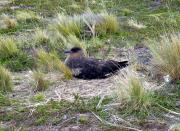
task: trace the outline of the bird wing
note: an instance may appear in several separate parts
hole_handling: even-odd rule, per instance
[[[102,66],[100,68],[102,72],[104,72],[105,75],[107,75],[117,72],[118,70],[123,68],[127,66],[128,65],[128,61],[118,62],[119,61],[109,60],[108,61],[100,62],[101,64],[98,65]]]
[[[68,67],[70,67],[72,69],[74,76],[78,78],[89,79],[101,78],[105,78],[110,75],[114,73],[121,68],[121,62],[113,61],[114,60],[104,61],[99,59],[89,58],[74,58],[68,63]]]
[[[98,77],[100,74],[101,73],[98,65],[98,60],[90,58],[75,58],[73,59],[69,62],[67,66],[72,69],[73,73],[74,76],[80,78],[88,79],[92,79]]]

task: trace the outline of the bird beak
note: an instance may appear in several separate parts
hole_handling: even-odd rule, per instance
[[[69,50],[64,52],[66,54],[68,54],[73,53]]]

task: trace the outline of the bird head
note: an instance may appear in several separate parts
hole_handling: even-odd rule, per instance
[[[79,47],[74,47],[72,48],[70,49],[72,50],[68,50],[63,53],[68,54],[69,54],[70,58],[79,58],[84,57],[84,53],[82,49]]]

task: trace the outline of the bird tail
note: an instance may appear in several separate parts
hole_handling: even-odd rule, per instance
[[[125,67],[127,67],[129,65],[128,62],[129,61],[120,61],[122,62],[118,62],[118,66],[122,68]]]

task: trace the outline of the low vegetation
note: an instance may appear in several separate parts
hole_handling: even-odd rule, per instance
[[[10,18],[9,16],[5,15],[3,16],[3,20],[5,27],[5,28],[12,29],[10,28],[15,28],[17,26],[17,22],[16,19]]]
[[[149,45],[151,45],[150,47],[152,51],[153,55],[155,59],[155,67],[165,75],[170,75],[171,78],[175,81],[180,79],[180,60],[180,35],[178,34],[173,34],[169,36],[168,35],[162,36],[161,40],[159,41],[154,42]]]
[[[48,43],[49,41],[49,37],[46,30],[38,29],[36,29],[34,37],[35,37],[35,41],[37,45],[44,45]]]
[[[100,22],[96,24],[96,31],[99,33],[104,33],[102,32],[107,33],[116,33],[119,29],[119,24],[117,16],[116,16],[112,14],[105,13],[101,13],[100,16],[102,17],[102,21],[100,21]]]
[[[40,20],[40,16],[39,16],[34,12],[29,10],[27,11],[17,11],[16,13],[16,17],[18,21],[26,21],[24,22],[36,21]]]
[[[130,26],[132,28],[139,30],[140,29],[144,29],[148,27],[143,24],[139,22],[136,21],[138,20],[129,19],[128,22],[128,26]]]
[[[41,92],[36,94],[35,94],[32,99],[32,100],[36,102],[40,102],[45,100],[45,95]]]
[[[70,69],[60,60],[55,52],[48,53],[42,50],[41,49],[38,53],[38,64],[39,68],[45,71],[51,71],[55,70],[59,71],[63,73],[66,79],[72,79],[72,73]]]
[[[1,38],[0,41],[0,58],[2,59],[9,58],[18,53],[18,49],[16,43],[13,39],[9,38]]]
[[[13,86],[11,74],[8,70],[1,66],[0,67],[0,92],[5,93],[6,93],[10,91],[12,91],[12,86]]]
[[[33,71],[34,84],[35,82],[34,87],[35,85],[35,91],[44,91],[49,87],[50,83],[51,82],[45,79],[45,74],[43,74],[43,73],[39,71],[35,71],[34,73]]]
[[[68,17],[62,14],[58,14],[58,17],[56,21],[57,21],[57,24],[54,25],[54,29],[56,30],[65,36],[67,36],[71,34],[74,35],[79,36],[81,34],[83,25],[82,24],[81,19],[74,19],[74,17]]]
[[[145,87],[145,86],[141,79],[132,71],[127,71],[129,72],[122,74],[124,75],[119,78],[116,79],[118,79],[117,84],[117,96],[121,103],[122,102],[127,106],[124,106],[135,111],[138,111],[143,112],[143,110],[146,111],[148,111],[148,108],[153,105],[152,92],[150,91],[148,91],[148,87]]]
[[[7,106],[11,105],[11,102],[7,96],[6,96],[2,93],[0,93],[0,106],[2,107],[3,106]]]

